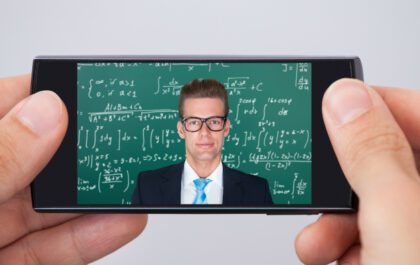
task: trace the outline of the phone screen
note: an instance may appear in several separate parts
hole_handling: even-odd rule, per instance
[[[133,191],[137,183],[137,177],[141,171],[154,170],[185,162],[186,158],[186,142],[201,132],[187,132],[186,139],[181,138],[177,129],[177,124],[181,119],[178,112],[181,88],[194,79],[214,79],[223,84],[227,92],[229,109],[227,117],[230,121],[229,132],[222,140],[222,150],[220,160],[224,166],[267,180],[273,204],[311,204],[311,63],[196,63],[192,62],[174,63],[121,63],[94,62],[77,64],[77,204],[131,204]],[[200,140],[210,142],[224,132],[210,132]],[[190,153],[199,152],[211,152],[190,146]],[[206,117],[213,115],[212,110],[206,114],[204,109],[199,114]],[[223,185],[223,181],[218,181],[224,192],[229,192]],[[218,159],[217,150],[213,150],[214,155],[211,159]],[[225,171],[221,179],[230,177]],[[223,203],[223,199],[214,201],[214,203]],[[208,186],[209,194],[214,183]],[[189,116],[199,116],[197,112]]]

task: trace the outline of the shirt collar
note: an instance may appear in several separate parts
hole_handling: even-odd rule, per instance
[[[194,180],[199,178],[199,177],[194,170],[188,163],[185,159],[183,174],[182,172],[182,185],[185,186],[192,184],[194,185],[193,182]],[[207,178],[210,179],[216,184],[220,186],[223,186],[223,168],[221,160],[219,164],[216,168]]]

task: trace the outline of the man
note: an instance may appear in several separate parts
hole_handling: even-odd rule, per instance
[[[229,109],[227,92],[222,83],[212,79],[195,79],[182,87],[178,109],[181,120],[177,124],[177,130],[180,137],[185,140],[186,160],[178,164],[151,171],[146,171],[139,174],[136,187],[132,196],[132,203],[146,205],[203,204],[245,205],[268,205],[273,204],[268,184],[265,179],[228,168],[221,161],[221,154],[224,138],[229,134],[230,122],[227,118]]]

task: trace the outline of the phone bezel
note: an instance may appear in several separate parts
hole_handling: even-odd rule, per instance
[[[321,109],[322,96],[329,85],[339,78],[347,77],[363,80],[363,74],[361,62],[358,57],[289,57],[267,56],[150,56],[40,56],[35,58],[33,62],[31,93],[35,93],[40,90],[51,90],[57,93],[65,103],[68,110],[69,120],[69,125],[63,141],[56,153],[49,163],[39,174],[31,184],[33,207],[38,212],[72,212],[145,213],[256,213],[279,214],[314,214],[324,212],[354,212],[357,208],[357,198],[345,178],[337,160],[323,124]],[[77,182],[74,178],[77,174],[77,151],[76,147],[77,137],[77,112],[77,62],[245,62],[283,62],[287,63],[302,62],[312,62],[312,190],[312,204],[290,205],[275,205],[268,207],[233,207],[209,205],[151,206],[119,205],[77,205]],[[68,161],[75,161],[71,165]]]

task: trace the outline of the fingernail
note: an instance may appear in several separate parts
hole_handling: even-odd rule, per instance
[[[45,134],[54,129],[57,125],[61,117],[62,112],[62,108],[61,101],[58,96],[54,93],[50,91],[42,91],[32,95],[24,104],[20,110],[16,115],[17,119],[25,126],[35,133],[39,135]]]
[[[367,91],[365,86],[360,82],[353,80],[345,80],[333,84],[329,89],[325,98],[326,102],[326,106],[327,110],[332,117],[338,125],[344,124],[353,120],[367,111],[371,108],[373,104]]]

